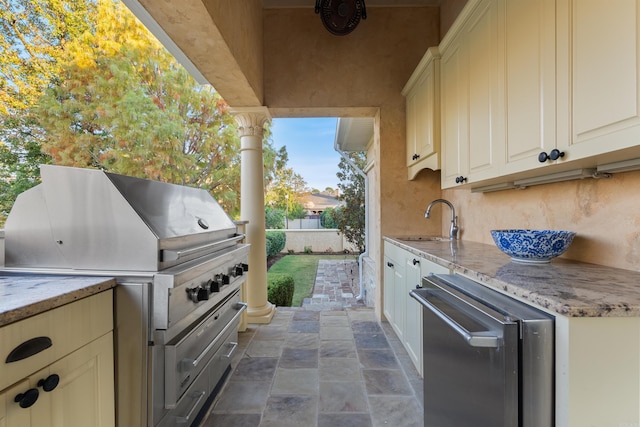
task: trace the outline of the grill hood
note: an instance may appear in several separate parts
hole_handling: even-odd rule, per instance
[[[46,165],[41,165],[42,183],[19,195],[7,219],[5,226],[5,266],[20,268],[57,268],[87,270],[156,271],[229,247],[245,237],[237,234],[236,225],[210,194],[205,190],[114,174],[98,170]]]

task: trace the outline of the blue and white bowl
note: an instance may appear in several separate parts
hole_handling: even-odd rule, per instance
[[[566,251],[572,242],[576,233],[568,231],[546,230],[509,229],[505,230],[492,230],[491,234],[495,243],[500,250],[511,257],[512,261],[528,263],[549,263],[551,259],[560,255]]]

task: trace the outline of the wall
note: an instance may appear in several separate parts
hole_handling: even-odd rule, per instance
[[[440,5],[440,38],[442,39],[446,34],[452,25],[459,14],[466,4],[468,0],[441,0]]]
[[[562,256],[566,258],[631,270],[640,271],[640,200],[638,194],[640,187],[640,172],[628,172],[613,175],[611,179],[589,179],[536,186],[521,190],[511,190],[482,194],[457,189],[444,191],[443,196],[453,202],[458,213],[462,239],[493,244],[489,231],[493,229],[514,228],[561,229],[578,232],[570,249]],[[443,230],[448,229],[449,223],[442,219]]]
[[[407,181],[405,163],[405,101],[400,91],[429,46],[437,45],[439,41],[439,8],[371,8],[367,10],[368,16],[351,34],[342,37],[331,35],[311,9],[264,9],[264,53],[265,103],[274,117],[325,116],[329,115],[354,116],[364,114],[375,118],[376,127],[373,144],[369,151],[368,161],[373,163],[369,181],[370,201],[377,206],[370,213],[370,257],[378,267],[372,280],[379,284],[382,280],[381,238],[387,234],[419,234],[439,233],[438,221],[426,222],[421,215],[429,201],[440,195],[438,174],[421,174],[416,181]],[[381,302],[380,287],[376,291],[376,301]],[[380,304],[376,304],[376,311],[380,314]]]
[[[272,231],[283,231],[286,235],[286,241],[285,248],[281,251],[282,253],[295,252],[305,252],[305,248],[310,247],[313,252],[343,252],[346,250],[352,253],[357,253],[357,249],[342,236],[337,229],[323,229],[319,230],[311,229],[291,230],[280,229]]]

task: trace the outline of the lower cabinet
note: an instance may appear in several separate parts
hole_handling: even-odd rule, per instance
[[[49,426],[54,427],[105,427],[115,425],[113,370],[113,333],[108,333],[8,389],[0,395],[0,426],[5,427]],[[35,400],[31,406],[24,408],[15,400],[19,395],[26,402],[30,399]],[[48,380],[50,385],[45,385]]]
[[[384,272],[384,304],[383,312],[397,336],[402,343],[418,372],[423,375],[422,358],[422,310],[420,304],[409,295],[410,291],[421,285],[421,278],[431,273],[440,274],[449,274],[449,269],[414,254],[389,242],[384,242],[385,261]]]
[[[112,326],[112,291],[107,292],[44,313],[44,317],[52,320],[50,329],[76,336],[83,335],[90,341],[76,345],[74,338],[68,339],[50,334],[52,346],[18,362],[14,369],[26,369],[30,359],[39,355],[44,360],[39,369],[0,392],[0,427],[20,427],[39,426],[62,427],[114,427],[115,421],[113,331],[106,329]],[[40,315],[3,327],[12,330],[4,331],[4,336],[23,334],[31,329],[30,323],[37,323]],[[68,354],[57,359],[51,350],[55,347],[69,349]],[[84,333],[70,334],[81,324],[89,325]],[[52,360],[46,362],[48,351]],[[4,368],[9,369],[11,363],[7,363]],[[24,342],[25,338],[21,337],[19,341]],[[84,315],[76,317],[80,312]]]

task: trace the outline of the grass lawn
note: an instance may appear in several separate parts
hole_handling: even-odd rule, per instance
[[[295,285],[295,289],[292,303],[292,307],[300,307],[304,299],[312,295],[317,269],[318,261],[322,259],[333,259],[358,258],[351,255],[308,255],[287,255],[275,262],[268,271],[268,273],[281,273],[293,275]]]

